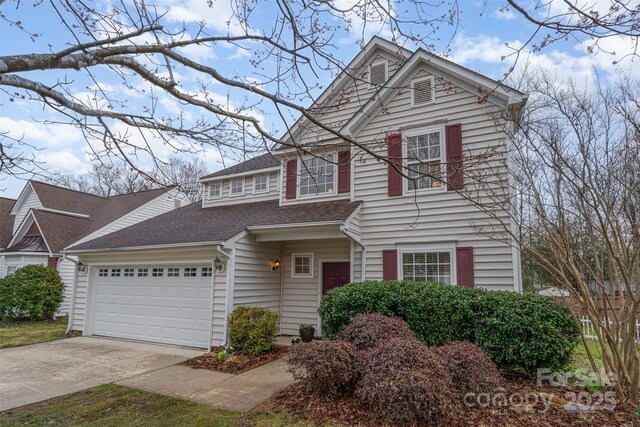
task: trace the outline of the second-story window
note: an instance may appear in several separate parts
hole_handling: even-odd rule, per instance
[[[430,129],[419,133],[408,135],[406,139],[406,161],[409,179],[407,179],[407,191],[441,188],[442,186],[440,179],[442,175],[442,157],[443,153],[442,144],[442,131],[439,129]]]
[[[213,182],[215,183],[211,183],[208,185],[209,191],[209,198],[215,199],[217,198],[221,198],[222,196],[222,186],[221,182]]]
[[[333,155],[324,155],[326,156],[308,158],[300,165],[299,180],[299,192],[300,196],[318,194],[333,193],[335,180],[335,163]]]
[[[233,196],[243,195],[244,193],[244,178],[238,178],[240,179],[235,179],[231,180],[230,187],[230,194]]]
[[[268,190],[268,175],[258,175],[254,177],[253,182],[253,191],[254,193],[258,193],[267,192]]]

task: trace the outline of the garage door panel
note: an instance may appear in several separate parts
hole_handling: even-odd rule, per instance
[[[124,267],[109,267],[109,275],[105,277],[94,276],[94,291],[95,299],[92,317],[92,334],[188,346],[208,347],[211,315],[210,310],[211,277],[202,276],[202,266],[197,266],[197,277],[188,277],[182,275],[175,277],[166,277],[167,267],[163,271],[161,277],[159,271],[154,272],[152,267],[134,267],[135,276],[111,276],[112,269],[119,269],[124,272]],[[146,268],[148,276],[137,274]]]

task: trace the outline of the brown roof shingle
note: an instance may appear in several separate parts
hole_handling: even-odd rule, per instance
[[[69,250],[96,250],[189,243],[221,242],[252,226],[287,224],[300,224],[318,222],[342,221],[348,218],[360,204],[360,202],[338,201],[321,202],[279,207],[277,200],[206,208],[202,208],[201,202],[197,202],[115,232],[69,248]]]
[[[205,176],[200,179],[202,179],[225,176],[240,173],[263,169],[279,166],[280,162],[271,155],[271,153],[266,153],[243,162]]]
[[[12,235],[14,223],[14,216],[9,214],[14,205],[17,200],[1,197],[0,198],[0,248],[6,248],[6,245],[10,242]]]

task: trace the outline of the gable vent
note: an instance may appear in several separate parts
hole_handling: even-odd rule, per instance
[[[370,65],[370,71],[369,69],[370,85],[381,86],[386,82],[387,78],[387,61],[378,63]]]
[[[427,78],[429,79],[419,80],[413,82],[413,97],[412,102],[414,106],[423,105],[428,104],[434,102],[434,95],[433,78]]]

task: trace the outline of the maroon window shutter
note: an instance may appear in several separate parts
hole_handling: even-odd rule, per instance
[[[388,158],[389,162],[388,169],[388,196],[397,196],[402,195],[402,175],[394,166],[394,164],[401,168],[402,164],[402,137],[400,133],[388,134],[386,139],[388,147]]]
[[[446,126],[446,138],[447,184],[447,191],[463,190],[462,155],[462,145],[461,124],[454,124],[452,125]]]
[[[297,159],[292,159],[287,162],[286,171],[286,199],[295,199],[297,194]]]
[[[397,250],[383,250],[383,280],[398,280],[397,267]]]
[[[474,279],[474,266],[473,247],[458,247],[456,250],[456,261],[457,283],[459,286],[470,287],[474,287],[475,284]]]
[[[338,152],[338,193],[345,193],[350,192],[350,165],[351,155],[350,150],[347,150]]]

